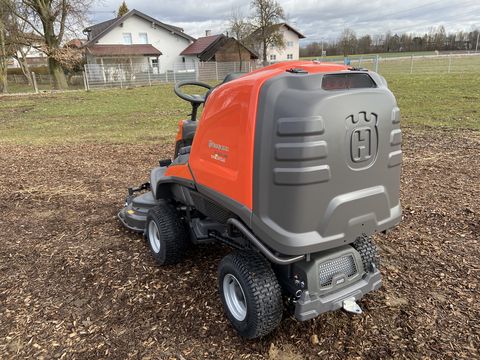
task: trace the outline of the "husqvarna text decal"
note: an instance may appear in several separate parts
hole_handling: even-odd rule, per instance
[[[225,145],[218,144],[211,140],[209,140],[208,145],[209,149],[213,149],[215,153],[211,154],[211,158],[217,161],[224,163],[226,162],[228,157],[229,147]]]

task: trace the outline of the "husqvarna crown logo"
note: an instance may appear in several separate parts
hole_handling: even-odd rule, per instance
[[[375,113],[359,112],[360,113],[350,115],[346,118],[347,134],[347,140],[349,147],[349,154],[347,162],[352,169],[361,169],[370,166],[376,159],[378,147],[378,136],[377,125],[378,117]]]

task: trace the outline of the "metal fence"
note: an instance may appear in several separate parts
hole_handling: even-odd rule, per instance
[[[8,93],[37,93],[41,91],[50,91],[54,89],[54,82],[53,77],[49,74],[37,74],[32,72],[29,79],[25,75],[13,74],[7,74],[7,89]],[[70,90],[86,89],[85,84],[85,80],[83,72],[78,73],[70,73],[66,76],[68,85]]]
[[[87,89],[115,87],[129,87],[151,85],[169,82],[175,83],[184,80],[211,81],[217,81],[221,80],[228,74],[234,72],[249,72],[259,67],[255,62],[198,62],[194,63],[182,63],[174,64],[173,69],[163,72],[159,72],[158,68],[150,66],[147,64],[85,64],[85,80]]]
[[[377,72],[385,76],[393,74],[415,74],[438,73],[467,73],[480,71],[480,53],[471,53],[469,54],[422,55],[402,56],[397,57],[365,56],[357,57],[346,60],[345,58],[330,58],[318,59],[322,61],[340,63],[347,63],[353,67],[364,68]]]
[[[70,89],[90,89],[118,87],[122,88],[153,85],[161,83],[175,83],[182,80],[215,81],[220,81],[228,74],[234,72],[249,72],[262,67],[259,63],[251,61],[241,62],[210,62],[182,63],[174,64],[173,69],[159,73],[158,68],[152,67],[147,64],[117,64],[105,65],[89,64],[85,65],[83,73],[71,74],[67,76]],[[480,53],[472,54],[423,55],[396,57],[366,56],[352,57],[349,61],[349,65],[360,68],[366,68],[377,72],[387,77],[391,75],[401,74],[456,73],[469,73],[480,72]],[[36,92],[53,89],[53,81],[50,75],[31,74],[33,80],[30,84],[24,75],[8,75],[8,91],[14,93],[21,93]],[[319,58],[320,61],[339,63],[345,63],[345,58]]]
[[[147,85],[169,82],[175,83],[182,80],[220,81],[228,74],[234,72],[249,72],[262,67],[259,63],[253,62],[205,62],[195,63],[184,63],[174,64],[173,69],[160,74],[157,68],[153,68],[147,65],[140,65],[120,64],[108,65],[86,64],[85,69],[85,80],[87,89],[113,87],[127,87]],[[348,64],[354,67],[363,68],[375,71],[385,76],[393,74],[449,73],[475,72],[480,70],[480,53],[475,54],[458,54],[393,57],[369,56],[362,56],[349,59]],[[317,60],[345,64],[345,58],[325,58]]]

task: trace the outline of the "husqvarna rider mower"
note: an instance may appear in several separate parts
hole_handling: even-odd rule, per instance
[[[193,244],[216,240],[231,246],[234,250],[220,262],[218,273],[219,292],[228,318],[238,333],[247,338],[256,338],[269,333],[281,322],[284,302],[298,320],[308,320],[328,311],[339,309],[360,313],[358,299],[381,286],[377,249],[371,238],[372,234],[390,229],[399,223],[401,216],[399,192],[402,153],[399,108],[384,78],[373,72],[340,65],[304,61],[280,63],[243,75],[230,75],[217,87],[193,81],[175,85],[175,94],[193,105],[191,119],[180,121],[173,158],[161,161],[152,171],[149,182],[130,190],[125,206],[118,216],[129,229],[144,233],[154,257],[160,266],[181,261],[187,248]],[[187,94],[181,89],[187,85],[195,85],[209,89],[205,96]],[[197,108],[205,103],[201,119],[197,121]]]

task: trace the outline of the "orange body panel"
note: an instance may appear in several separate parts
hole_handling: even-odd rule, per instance
[[[292,68],[300,68],[310,73],[329,72],[348,70],[347,66],[328,63],[321,64],[310,61],[280,63],[255,71],[231,82],[226,83],[216,88],[209,96],[193,141],[189,164],[196,182],[228,197],[252,210],[252,195],[254,144],[257,104],[261,88],[265,81]]]
[[[188,166],[188,164],[180,164],[178,165],[170,165],[167,170],[165,174],[165,176],[170,176],[185,179],[190,181],[194,181],[192,175]]]

